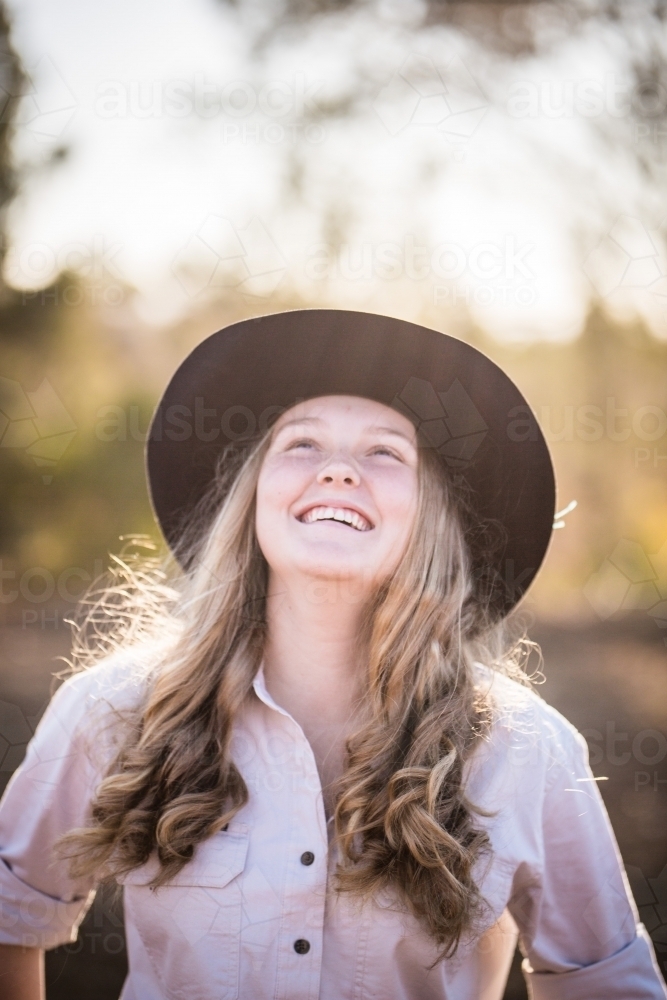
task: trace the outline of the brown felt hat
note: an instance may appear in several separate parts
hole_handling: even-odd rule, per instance
[[[555,475],[546,441],[525,398],[506,374],[480,351],[456,338],[395,318],[361,312],[330,309],[303,309],[249,319],[224,328],[200,343],[178,367],[155,411],[147,445],[147,468],[150,493],[156,517],[170,546],[175,547],[212,482],[222,451],[232,442],[240,442],[268,428],[279,413],[304,399],[337,394],[366,397],[396,408],[417,426],[422,445],[434,448],[460,501],[480,599],[488,602],[494,618],[506,615],[520,599],[540,569],[551,535],[555,511]]]

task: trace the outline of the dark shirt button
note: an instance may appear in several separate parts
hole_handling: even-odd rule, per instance
[[[315,854],[309,851],[307,851],[301,854],[300,860],[303,865],[309,866],[313,863],[315,859]]]
[[[299,954],[306,954],[310,949],[310,944],[307,940],[303,939],[297,939],[294,943],[294,950]]]

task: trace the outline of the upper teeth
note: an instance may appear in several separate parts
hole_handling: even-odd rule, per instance
[[[370,530],[372,526],[367,519],[355,511],[347,508],[336,508],[328,506],[318,506],[308,510],[300,519],[304,523],[311,523],[321,520],[334,520],[346,523],[360,531],[365,531]]]

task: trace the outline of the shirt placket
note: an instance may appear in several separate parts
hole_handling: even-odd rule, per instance
[[[261,679],[254,689],[262,701],[277,714],[273,719],[282,739],[290,742],[288,789],[285,805],[290,811],[290,845],[284,882],[283,911],[279,936],[275,1000],[319,1000],[323,950],[323,935],[327,882],[328,844],[320,778],[312,750],[301,728],[290,715],[272,700]]]

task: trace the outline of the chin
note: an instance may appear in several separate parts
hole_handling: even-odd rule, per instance
[[[366,567],[342,561],[314,559],[305,562],[301,568],[306,575],[325,580],[358,580],[360,583],[374,577],[373,573]]]
[[[342,575],[362,575],[370,570],[374,561],[370,558],[371,554],[362,552],[355,546],[346,546],[325,541],[321,543],[295,546],[292,553],[295,563],[307,570],[313,570],[326,574],[330,573],[334,576]]]
[[[343,561],[331,561],[313,560],[302,567],[302,572],[314,582],[324,584],[346,584],[350,590],[363,592],[369,594],[375,587],[376,574],[367,566],[362,566]]]

